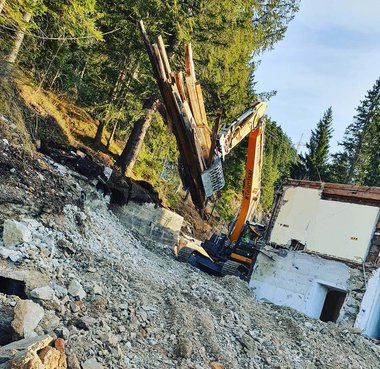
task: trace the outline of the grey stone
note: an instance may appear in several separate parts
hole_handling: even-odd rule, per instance
[[[74,353],[70,353],[70,351],[67,356],[67,365],[68,369],[81,369],[81,367],[79,361],[77,357]]]
[[[34,330],[44,316],[44,309],[39,305],[30,300],[19,300],[16,305],[14,311],[15,318],[12,322],[12,326],[15,331],[21,336],[26,338],[31,337],[36,335]]]
[[[4,246],[8,247],[15,246],[21,243],[26,242],[30,242],[32,237],[31,238],[31,233],[28,227],[24,224],[20,222],[13,220],[4,220],[3,240]]]
[[[97,284],[96,283],[93,287],[93,293],[96,295],[102,295],[103,293],[102,287]]]
[[[68,292],[71,296],[76,297],[80,298],[78,299],[83,299],[86,297],[86,293],[83,288],[81,284],[76,280],[71,280],[71,281],[68,288]]]
[[[102,369],[104,368],[103,365],[98,362],[95,357],[89,359],[84,362],[82,362],[82,369]]]
[[[0,257],[4,259],[10,258],[9,259],[13,262],[17,262],[24,258],[22,252],[4,247],[0,246]]]
[[[190,358],[191,355],[193,350],[192,343],[187,337],[180,337],[178,340],[177,346],[176,349],[176,353],[178,357],[186,358]]]
[[[54,290],[49,286],[44,286],[42,287],[36,288],[31,291],[30,294],[33,297],[37,299],[44,300],[52,300],[54,297]]]

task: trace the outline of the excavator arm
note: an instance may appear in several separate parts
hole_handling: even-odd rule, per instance
[[[239,213],[233,227],[230,231],[229,236],[230,241],[232,242],[237,240],[247,220],[249,220],[253,214],[258,204],[261,190],[261,172],[263,153],[263,137],[264,123],[260,122],[256,128],[249,134],[248,141],[248,147],[245,171],[246,173],[244,182],[243,197]]]
[[[264,114],[267,107],[266,103],[256,103],[244,112],[228,127],[223,128],[219,137],[215,161],[220,161],[238,144],[248,135],[248,146],[245,171],[246,170],[243,193],[243,197],[240,209],[235,221],[227,234],[213,234],[210,239],[204,240],[200,246],[188,243],[182,247],[177,248],[176,253],[178,260],[187,262],[205,272],[220,276],[231,274],[236,275],[243,279],[248,280],[252,272],[255,258],[257,254],[255,245],[260,235],[247,224],[256,209],[260,195],[260,186],[263,151]],[[219,177],[211,172],[212,180]]]
[[[229,236],[230,242],[237,241],[244,227],[246,222],[253,214],[259,201],[261,184],[261,172],[263,152],[263,138],[264,126],[263,117],[267,108],[267,104],[262,102],[258,102],[241,114],[230,126],[223,128],[219,140],[220,153],[223,158],[227,154],[248,135],[248,146],[245,170],[245,176],[243,193],[243,197],[240,210],[232,227],[229,232]]]

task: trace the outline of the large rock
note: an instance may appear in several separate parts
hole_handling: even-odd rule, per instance
[[[68,292],[71,296],[76,297],[77,297],[81,300],[85,298],[86,297],[86,293],[83,288],[81,284],[76,280],[72,279],[70,283],[68,288]]]
[[[31,233],[28,227],[24,223],[13,220],[4,220],[3,240],[4,246],[8,247],[15,246],[21,243],[26,242],[30,242],[32,237]]]
[[[60,369],[67,368],[67,364],[66,355],[59,350],[55,348],[50,346],[47,346],[38,352],[38,355],[42,363],[46,369]]]
[[[31,291],[30,294],[33,297],[42,300],[52,300],[54,296],[54,290],[49,286],[45,286],[37,288],[36,288]]]
[[[39,336],[20,340],[7,345],[0,348],[0,356],[2,361],[1,368],[4,369],[67,369],[66,354],[51,346],[54,339],[48,335],[44,336]]]
[[[14,311],[14,319],[12,322],[12,326],[16,333],[25,338],[31,337],[37,335],[34,331],[38,324],[44,316],[44,309],[39,305],[29,300],[19,300],[16,305]]]
[[[48,335],[43,335],[45,336],[40,336],[24,339],[10,343],[10,344],[0,347],[0,356],[3,362],[7,362],[11,368],[11,364],[25,364],[39,358],[36,352],[47,346],[53,341],[52,337]]]

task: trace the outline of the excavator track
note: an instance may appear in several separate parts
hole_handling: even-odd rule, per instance
[[[223,264],[221,272],[222,272],[223,276],[228,275],[233,275],[241,277],[243,274],[241,271],[242,267],[243,268],[245,267],[243,265],[239,263],[234,261],[228,260]]]
[[[177,258],[178,261],[187,263],[188,261],[188,259],[194,250],[190,248],[186,247],[182,247],[178,253]]]

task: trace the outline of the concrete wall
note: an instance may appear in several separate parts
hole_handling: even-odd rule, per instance
[[[351,270],[348,266],[342,263],[325,259],[315,256],[293,251],[279,250],[272,250],[269,248],[264,251],[275,259],[272,260],[263,254],[259,255],[253,275],[249,285],[252,290],[258,299],[264,299],[276,304],[288,306],[297,310],[313,318],[319,318],[322,310],[326,295],[329,289],[343,291],[348,293],[340,315],[338,321],[345,320],[352,320],[351,314],[358,311],[359,302],[353,300],[350,291],[352,287],[358,287],[361,283],[356,280],[361,277],[359,272],[355,270]],[[279,251],[278,255],[275,251]],[[353,321],[349,323],[353,325]]]
[[[355,326],[361,330],[365,334],[376,339],[380,339],[380,269],[373,272],[369,279],[367,284],[367,288],[363,298],[359,313],[356,320]]]
[[[183,222],[183,217],[165,208],[157,207],[152,203],[139,204],[131,201],[128,204],[121,207],[116,207],[111,210],[118,216],[122,224],[142,235],[156,241],[171,245],[178,243],[179,235]]]
[[[291,239],[295,239],[306,245],[306,249],[328,255],[352,260],[359,262],[366,258],[379,214],[379,208],[370,206],[320,199],[320,189],[297,187],[285,188],[283,202],[271,233],[270,241],[279,245],[285,245],[290,244]]]

